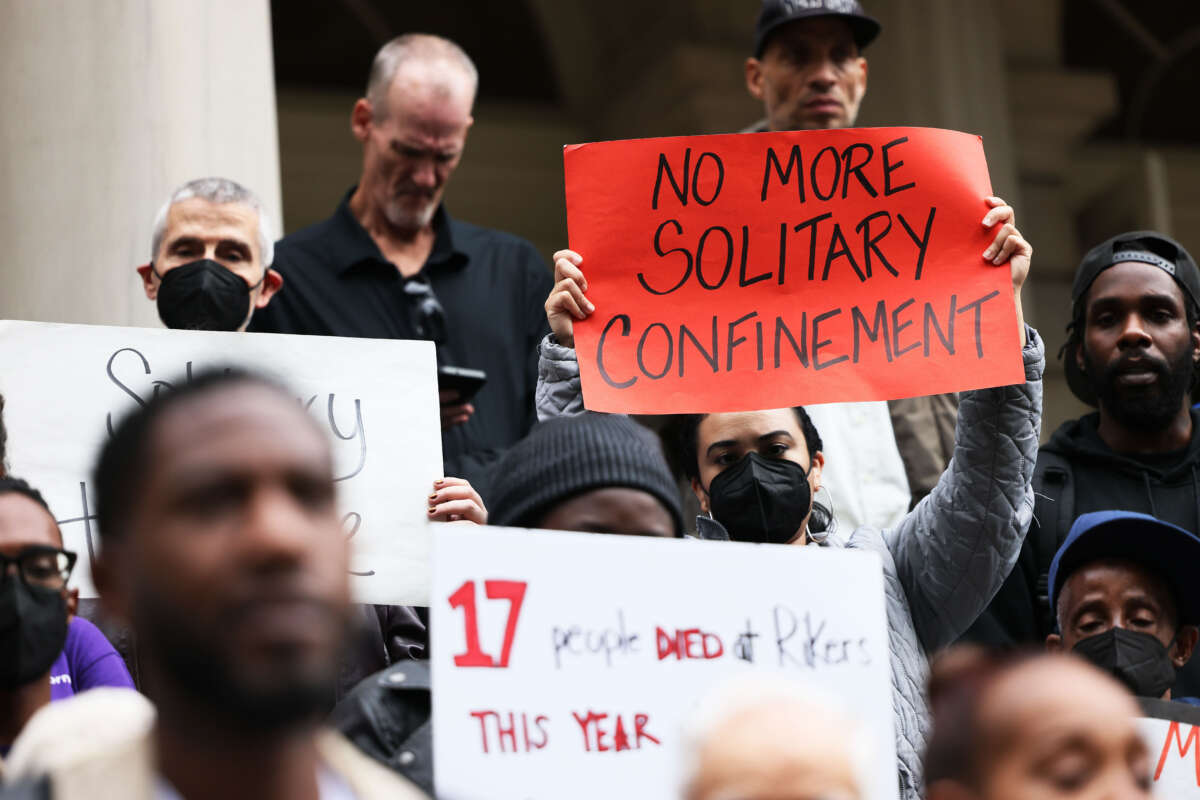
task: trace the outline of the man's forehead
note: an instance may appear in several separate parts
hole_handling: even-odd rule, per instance
[[[1077,568],[1064,585],[1064,592],[1070,592],[1075,601],[1084,593],[1117,588],[1139,590],[1156,597],[1169,596],[1169,590],[1166,582],[1161,576],[1144,565],[1127,559],[1117,558],[1102,558],[1087,563]]]
[[[1040,657],[1006,671],[986,690],[981,713],[1004,734],[1046,735],[1073,734],[1082,729],[1093,735],[1108,730],[1129,730],[1136,710],[1132,698],[1107,675],[1071,656]],[[1044,713],[1047,708],[1053,708],[1054,714]],[[1103,723],[1104,728],[1086,722]]]
[[[389,87],[387,105],[389,120],[407,132],[436,137],[452,137],[464,135],[471,120],[473,92],[467,78],[451,68],[442,72],[426,71],[427,64],[405,64],[397,73]]]
[[[167,410],[156,422],[151,432],[152,459],[158,466],[157,471],[185,470],[202,462],[240,464],[253,457],[302,463],[324,468],[331,462],[329,442],[298,402],[268,387],[247,383],[198,394]]]
[[[1095,278],[1088,292],[1088,303],[1090,304],[1102,299],[1141,297],[1149,295],[1168,295],[1182,304],[1184,300],[1183,291],[1174,278],[1159,267],[1140,262],[1118,262],[1111,267],[1103,271]]]
[[[8,492],[0,495],[0,548],[35,545],[58,547],[62,545],[62,538],[56,522],[47,510],[30,498],[15,492]]]
[[[244,203],[216,203],[200,198],[189,198],[170,205],[167,216],[166,236],[168,240],[182,236],[200,236],[204,238],[229,238],[233,236],[244,239],[249,243],[253,243],[257,237],[258,211]]]

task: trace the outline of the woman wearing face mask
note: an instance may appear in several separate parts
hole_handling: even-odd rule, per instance
[[[973,648],[950,651],[935,663],[929,691],[934,723],[925,762],[928,800],[1150,800],[1151,758],[1134,722],[1140,713],[1132,697],[1113,679],[1078,659],[1063,656],[1016,654],[993,656]]]
[[[817,502],[825,462],[820,435],[803,407],[750,412],[680,415],[670,420],[662,431],[667,448],[673,454],[677,470],[687,478],[704,513],[695,521],[698,538],[781,544],[825,543],[834,523],[830,503]]]
[[[998,198],[989,198],[983,226],[998,230],[980,268],[1009,266],[1020,327],[1027,383],[963,394],[954,459],[934,490],[891,531],[863,528],[852,533],[845,546],[879,553],[885,573],[900,782],[905,800],[920,797],[920,756],[930,723],[921,687],[927,668],[926,654],[951,643],[978,616],[1013,566],[1031,517],[1033,498],[1030,482],[1040,429],[1043,348],[1037,333],[1024,325],[1019,292],[1028,273],[1032,249],[1013,225],[1014,211]],[[801,408],[687,416],[676,422],[667,449],[690,480],[704,514],[696,523],[702,538],[781,544],[841,546],[839,541],[824,535],[828,510],[814,503],[825,461],[818,433]],[[583,409],[573,345],[573,322],[593,314],[580,254],[561,250],[555,257],[556,285],[545,305],[552,332],[540,347],[538,411],[540,418],[580,413]]]

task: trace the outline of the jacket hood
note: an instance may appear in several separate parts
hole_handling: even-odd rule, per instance
[[[1153,467],[1131,456],[1115,452],[1103,441],[1098,432],[1099,412],[1094,412],[1064,423],[1054,433],[1043,449],[1072,461],[1087,461],[1093,464],[1102,464],[1126,474],[1147,475],[1157,482],[1173,482],[1191,475],[1194,467],[1200,463],[1200,419],[1200,412],[1192,408],[1193,435],[1186,450],[1186,457],[1166,470]]]

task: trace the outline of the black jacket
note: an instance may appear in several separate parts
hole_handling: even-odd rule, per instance
[[[1119,509],[1149,513],[1200,535],[1200,413],[1192,410],[1193,434],[1189,445],[1180,452],[1148,456],[1131,456],[1113,452],[1098,434],[1099,413],[1093,413],[1063,424],[1040,450],[1034,474],[1035,516],[1016,566],[986,611],[963,639],[1000,647],[1042,643],[1054,627],[1046,594],[1046,578],[1051,560],[1078,515],[1094,511]],[[1200,657],[1195,657],[1181,670],[1173,692],[1174,696],[1200,696]]]
[[[549,329],[543,305],[553,286],[552,273],[533,245],[521,238],[454,219],[440,206],[433,219],[436,243],[420,273],[442,306],[446,338],[437,348],[439,365],[465,367],[485,371],[488,380],[472,401],[476,411],[467,422],[442,432],[444,474],[467,479],[487,502],[491,469],[501,453],[526,435],[534,422],[534,392],[537,376],[537,344]],[[350,189],[331,218],[291,234],[277,243],[273,267],[284,276],[284,285],[268,306],[255,312],[248,329],[257,332],[392,339],[420,339],[417,309],[405,287],[412,279],[403,278],[349,209]]]
[[[370,676],[363,681],[335,707],[328,722],[363,752],[407,778],[433,797],[431,694],[430,666],[428,661],[419,660],[401,663]]]

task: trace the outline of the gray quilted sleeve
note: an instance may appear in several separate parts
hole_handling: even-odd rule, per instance
[[[584,410],[578,364],[574,350],[555,343],[553,334],[549,334],[539,343],[538,378],[535,395],[536,412],[539,421],[557,417],[580,415]]]
[[[1041,422],[1044,345],[1037,332],[1027,326],[1027,344],[1023,352],[1026,384],[965,392],[960,403],[953,458],[931,493],[892,530],[883,534],[895,562],[921,644],[929,653],[954,641],[987,606],[1015,564],[1032,517],[1034,502],[1031,480],[1038,449]]]

